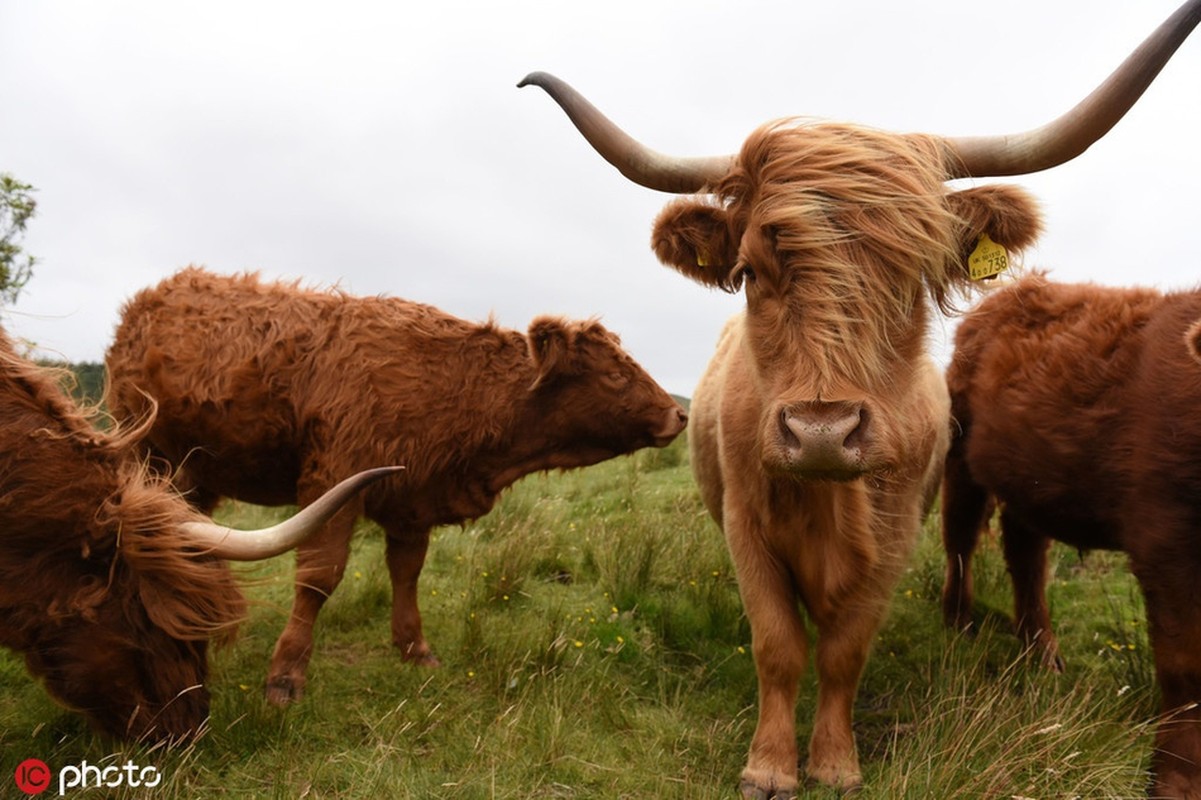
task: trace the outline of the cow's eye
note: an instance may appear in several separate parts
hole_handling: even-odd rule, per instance
[[[756,275],[754,269],[748,264],[744,262],[739,262],[731,272],[729,281],[730,285],[733,289],[744,283],[750,284],[756,282]]]
[[[613,370],[606,375],[606,379],[610,386],[619,389],[623,388],[629,383],[629,377],[623,372],[619,370]]]

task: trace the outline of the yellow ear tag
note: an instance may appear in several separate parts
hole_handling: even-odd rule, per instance
[[[696,261],[697,267],[707,267],[711,264],[708,253],[706,251],[697,249]]]
[[[976,247],[969,257],[968,262],[970,279],[977,281],[992,278],[1006,270],[1009,265],[1007,250],[1003,246],[992,241],[987,234],[982,234]]]

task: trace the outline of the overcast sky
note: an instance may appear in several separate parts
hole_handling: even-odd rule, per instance
[[[648,246],[651,221],[668,196],[630,184],[591,150],[541,89],[514,86],[530,70],[548,70],[572,83],[631,134],[656,149],[682,155],[729,153],[761,122],[795,114],[891,129],[955,135],[1011,133],[1045,124],[1087,94],[1177,5],[1173,0],[1009,0],[1005,4],[940,0],[533,2],[161,2],[0,0],[0,169],[36,186],[39,206],[23,244],[38,260],[33,280],[1,320],[8,331],[68,360],[102,360],[124,300],[190,262],[223,272],[249,270],[365,294],[384,293],[434,304],[456,315],[522,329],[540,312],[600,318],[667,389],[689,396],[725,320],[742,299],[701,288],[658,264]],[[1071,164],[1009,181],[1029,188],[1044,204],[1049,232],[1025,260],[1062,280],[1191,288],[1197,283],[1201,168],[1201,33],[1194,33],[1131,112],[1107,137]]]

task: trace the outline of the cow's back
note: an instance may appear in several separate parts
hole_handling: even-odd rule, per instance
[[[460,322],[430,307],[393,298],[354,298],[334,292],[304,290],[294,285],[262,283],[253,275],[221,276],[188,268],[134,297],[127,305],[107,357],[112,408],[118,419],[143,417],[156,402],[159,412],[148,437],[153,449],[181,469],[180,481],[185,488],[203,487],[204,493],[273,505],[297,502],[297,481],[309,453],[328,447],[341,447],[349,472],[359,463],[390,463],[385,443],[346,440],[345,430],[365,427],[346,423],[385,414],[381,427],[436,410],[449,392],[439,385],[438,370],[428,367],[444,359],[437,349],[438,330]],[[380,402],[381,380],[389,385],[381,389],[404,400]],[[428,425],[436,425],[436,414],[428,415]]]
[[[1101,537],[1109,547],[1116,546],[1110,524],[1116,512],[1115,503],[1127,481],[1130,379],[1141,362],[1143,332],[1162,298],[1159,292],[1049,283],[1042,275],[1032,275],[991,294],[964,319],[956,334],[956,351],[947,373],[953,416],[966,432],[965,454],[975,480],[998,496],[1018,515],[1053,523],[1066,542]]]

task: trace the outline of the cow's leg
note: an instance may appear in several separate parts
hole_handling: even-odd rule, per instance
[[[1196,576],[1201,573],[1201,563],[1194,563],[1188,554],[1176,551],[1168,555],[1172,563],[1161,557],[1154,563],[1142,563],[1139,554],[1132,557],[1132,567],[1142,586],[1146,603],[1151,641],[1164,714],[1157,728],[1152,766],[1154,781],[1153,797],[1201,799],[1201,648],[1201,600],[1196,593]]]
[[[403,659],[424,666],[438,666],[439,662],[423,636],[417,593],[418,578],[423,567],[429,540],[429,530],[414,532],[389,529],[386,546],[386,557],[393,589],[392,632],[393,644],[400,649]]]
[[[276,705],[285,705],[302,697],[306,680],[305,673],[311,654],[313,642],[313,627],[321,607],[342,579],[349,555],[349,546],[355,523],[362,506],[361,501],[349,503],[332,518],[321,531],[298,548],[294,602],[289,620],[276,645],[269,668],[266,689],[267,700]]]
[[[744,531],[734,531],[730,539],[741,594],[751,629],[753,654],[758,680],[759,715],[746,766],[741,777],[741,793],[748,798],[790,798],[795,795],[797,784],[797,754],[795,720],[798,683],[808,657],[807,633],[800,617],[792,576],[781,562],[763,550],[763,538]]]
[[[890,581],[887,587],[870,589],[881,598],[857,597],[827,609],[825,614],[815,619],[817,625],[816,666],[818,677],[818,705],[809,746],[809,758],[806,770],[809,778],[845,790],[857,788],[862,781],[852,723],[853,706],[858,686],[875,634],[883,619],[887,606],[882,600],[889,595]]]
[[[1052,540],[1020,521],[1006,508],[1001,515],[1003,549],[1014,592],[1015,622],[1018,634],[1027,646],[1037,650],[1042,663],[1057,672],[1063,672],[1064,666],[1052,628],[1046,599],[1047,555]]]
[[[971,559],[985,520],[988,492],[973,480],[962,452],[962,438],[954,442],[945,462],[941,509],[943,545],[946,556],[946,573],[942,596],[942,609],[945,625],[963,631],[971,625],[971,612],[974,599],[971,566]]]

